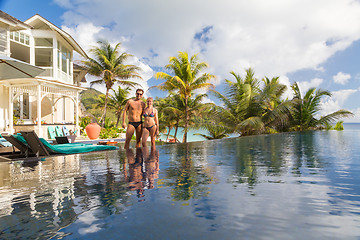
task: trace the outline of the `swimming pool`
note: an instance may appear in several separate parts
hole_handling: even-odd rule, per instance
[[[53,157],[37,162],[0,163],[0,239],[50,238],[77,239],[304,239],[351,239],[360,237],[360,130],[345,131],[323,131],[267,135],[180,144],[158,146],[156,152],[149,149],[127,151],[123,150]]]

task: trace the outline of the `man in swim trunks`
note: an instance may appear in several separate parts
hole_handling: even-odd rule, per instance
[[[132,137],[135,131],[136,131],[136,148],[137,148],[141,147],[142,123],[142,115],[145,107],[145,103],[141,100],[144,92],[142,89],[137,89],[136,92],[136,97],[135,99],[131,99],[126,103],[125,108],[123,114],[123,122],[122,126],[125,130],[126,126],[126,116],[128,111],[128,124],[126,134],[125,146],[123,148],[128,149]]]

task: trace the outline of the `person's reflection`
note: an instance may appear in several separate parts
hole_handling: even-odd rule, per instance
[[[142,198],[138,201],[144,201],[144,192],[145,188],[150,189],[154,188],[154,180],[158,178],[159,166],[159,155],[158,151],[154,148],[152,148],[149,154],[149,149],[146,147],[142,149],[140,148],[136,148],[136,152],[135,156],[132,149],[127,149],[126,154],[128,165],[128,175],[125,166],[125,177],[128,183],[129,190],[133,191],[137,191],[138,198]]]
[[[129,174],[130,175],[126,176],[129,190],[133,191],[137,191],[137,196],[140,198],[144,197],[143,193],[144,191],[143,167],[143,158],[142,153],[140,148],[137,148],[135,157],[132,149],[128,149],[126,150],[127,160],[129,165],[128,170],[129,168]]]
[[[158,178],[159,168],[159,153],[156,149],[155,147],[151,147],[151,150],[149,154],[149,149],[146,147],[143,148],[143,153],[145,161],[145,177],[147,184],[146,188],[150,189],[154,188],[154,180]]]

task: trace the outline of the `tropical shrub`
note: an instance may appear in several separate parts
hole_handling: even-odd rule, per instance
[[[102,128],[100,132],[99,138],[101,139],[118,138],[119,134],[121,131],[120,129],[113,127],[111,128]]]
[[[341,131],[344,130],[343,123],[345,121],[338,121],[334,127],[332,128],[335,130]]]

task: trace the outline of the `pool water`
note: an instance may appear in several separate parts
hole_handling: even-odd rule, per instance
[[[122,150],[53,157],[36,162],[0,162],[0,239],[360,239],[360,128],[346,131],[323,131],[266,135],[209,141],[157,146],[156,150],[147,149],[126,151]]]

